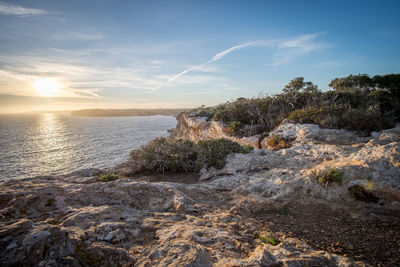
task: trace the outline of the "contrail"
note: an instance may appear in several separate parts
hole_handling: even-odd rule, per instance
[[[290,60],[301,55],[308,53],[326,45],[322,44],[310,43],[315,37],[325,34],[325,32],[320,33],[310,34],[305,34],[292,38],[279,39],[275,39],[264,41],[262,40],[250,42],[231,47],[220,52],[216,54],[209,60],[204,63],[199,65],[195,65],[188,68],[156,86],[153,90],[156,90],[176,80],[189,72],[200,68],[211,63],[218,61],[232,52],[239,49],[251,46],[269,46],[274,47],[279,50],[286,50],[275,55],[279,57],[272,65],[278,66],[288,62]]]
[[[256,41],[252,42],[246,43],[229,48],[218,53],[211,59],[203,64],[197,65],[190,67],[174,76],[168,79],[167,81],[160,84],[154,88],[154,90],[159,89],[159,88],[168,84],[174,81],[183,75],[193,70],[195,70],[199,68],[209,64],[217,61],[221,59],[235,50],[250,46],[259,45],[265,43],[262,41]]]

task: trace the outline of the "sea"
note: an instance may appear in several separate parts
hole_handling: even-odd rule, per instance
[[[172,116],[147,116],[125,117],[83,117],[57,113],[42,113],[36,114],[0,115],[0,182],[13,179],[46,175],[60,175],[79,170],[91,168],[101,168],[113,167],[129,159],[129,154],[131,150],[139,148],[155,138],[169,135],[167,130],[176,127],[176,118]]]

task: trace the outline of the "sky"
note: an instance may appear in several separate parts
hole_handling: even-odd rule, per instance
[[[349,1],[266,0],[262,1],[214,1],[200,0],[172,1],[71,0],[65,1],[43,0],[0,0],[0,113],[52,110],[67,110],[87,108],[190,108],[202,105],[210,106],[243,97],[253,97],[263,94],[277,94],[291,79],[301,76],[319,86],[321,90],[329,90],[328,85],[333,78],[362,73],[373,75],[400,72],[400,1],[377,0]]]

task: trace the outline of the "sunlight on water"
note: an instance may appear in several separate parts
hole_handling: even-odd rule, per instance
[[[71,141],[66,138],[66,133],[65,128],[62,121],[57,117],[57,114],[50,113],[41,114],[38,124],[38,128],[39,134],[36,136],[40,137],[34,141],[32,149],[37,152],[36,155],[36,160],[33,161],[40,163],[38,167],[43,173],[47,173],[58,166],[67,166],[71,165],[71,159],[73,156],[73,151],[66,149]]]
[[[176,126],[176,118],[169,116],[134,117],[103,117],[99,118],[81,117],[51,113],[43,113],[45,114],[0,116],[0,147],[3,153],[0,154],[0,180],[22,177],[28,177],[40,175],[60,174],[86,168],[99,168],[112,167],[128,159],[130,150],[137,148],[155,138],[159,136],[167,136],[167,130]]]

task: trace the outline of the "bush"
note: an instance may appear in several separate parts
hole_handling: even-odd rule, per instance
[[[256,135],[273,129],[286,119],[301,123],[312,123],[317,124],[324,128],[340,128],[359,131],[368,134],[372,131],[380,130],[393,127],[396,122],[400,122],[400,74],[392,74],[370,78],[367,74],[332,79],[331,85],[335,90],[324,92],[320,91],[312,82],[304,82],[303,77],[298,77],[289,82],[284,88],[282,93],[272,96],[261,96],[248,99],[242,98],[213,107],[203,107],[196,109],[198,113],[228,124],[227,134],[238,134],[238,128],[244,129],[248,125],[258,125]]]
[[[209,167],[214,167],[220,169],[224,167],[226,163],[226,155],[233,153],[249,153],[250,150],[249,147],[242,147],[237,143],[227,139],[222,138],[220,139],[214,139],[202,141],[198,142],[199,150],[198,159],[202,164],[206,164]]]
[[[136,160],[139,164],[139,169],[164,173],[165,171],[180,172],[197,172],[205,165],[209,167],[222,168],[225,166],[226,160],[226,156],[231,153],[248,153],[251,149],[247,147],[241,147],[238,143],[225,139],[217,139],[201,141],[197,144],[189,140],[178,140],[163,138],[157,138],[139,149],[131,151],[130,155],[131,159]]]
[[[197,113],[198,116],[203,117],[213,118],[214,115],[216,111],[216,108],[214,107],[206,107],[203,105],[193,110],[193,112]]]
[[[97,180],[103,182],[108,182],[113,181],[121,178],[120,177],[120,176],[116,174],[112,173],[114,172],[109,172],[109,173],[101,175],[102,176],[97,177]]]
[[[311,107],[307,107],[293,111],[288,115],[288,119],[297,123],[321,123],[322,120],[326,115],[329,111],[326,107],[321,107],[309,106]]]
[[[329,183],[333,183],[333,182],[338,184],[341,185],[343,180],[343,172],[340,171],[335,168],[330,168],[329,170],[321,172],[317,174],[316,175],[316,179],[322,184],[328,185]]]
[[[137,150],[133,150],[130,154],[131,159],[137,160],[141,169],[159,172],[169,171],[178,172],[195,172],[201,167],[197,161],[198,151],[197,145],[191,141],[187,140],[177,140],[162,138],[156,138],[146,145]]]

